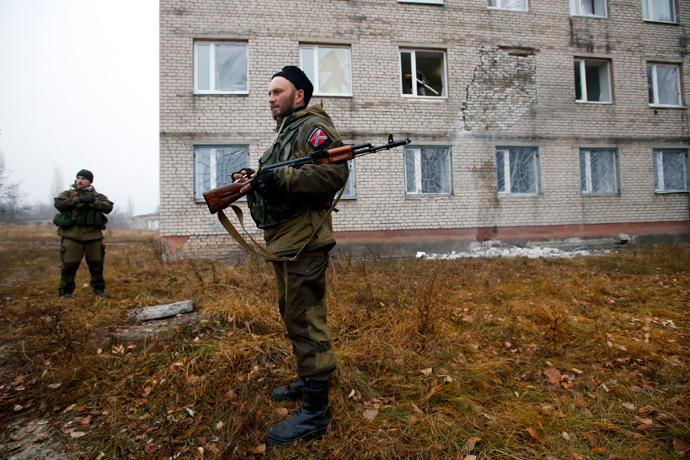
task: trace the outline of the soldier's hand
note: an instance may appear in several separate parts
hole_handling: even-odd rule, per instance
[[[259,175],[252,180],[251,187],[255,191],[268,201],[274,200],[278,195],[278,187],[275,178],[274,171],[269,172],[264,174]]]
[[[253,170],[249,168],[245,168],[239,171],[233,172],[231,176],[233,181],[238,181],[239,179],[246,178],[254,174],[254,170]]]
[[[89,194],[84,194],[86,195],[82,195],[79,197],[79,201],[83,203],[93,203],[97,200],[96,199],[95,195]]]

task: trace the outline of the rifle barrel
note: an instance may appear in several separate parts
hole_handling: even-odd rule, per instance
[[[359,156],[375,152],[381,150],[388,150],[397,147],[405,145],[410,143],[411,141],[408,137],[406,139],[389,143],[381,146],[373,146],[372,147],[370,143],[364,150],[356,151],[353,147],[353,156]]]

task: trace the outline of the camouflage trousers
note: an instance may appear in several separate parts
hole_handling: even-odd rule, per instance
[[[333,373],[336,367],[334,354],[331,345],[327,322],[326,289],[326,271],[329,262],[328,251],[317,250],[301,254],[295,262],[273,262],[277,287],[280,312],[286,327],[288,336],[292,343],[294,353],[297,359],[297,369],[299,377],[308,377],[314,380],[327,380]]]
[[[75,276],[84,256],[91,276],[90,283],[93,289],[105,289],[105,282],[103,276],[103,265],[105,250],[105,246],[102,239],[87,241],[78,241],[66,238],[62,238],[60,250],[61,264],[61,277],[58,288],[60,295],[71,294],[75,288]]]

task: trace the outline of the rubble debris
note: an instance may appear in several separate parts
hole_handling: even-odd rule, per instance
[[[193,300],[187,300],[178,302],[134,309],[129,312],[129,317],[134,320],[141,322],[146,321],[171,317],[183,314],[193,312]]]

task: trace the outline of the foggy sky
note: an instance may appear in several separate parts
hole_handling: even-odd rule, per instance
[[[94,187],[109,197],[121,211],[125,211],[129,202],[134,203],[134,215],[155,212],[159,203],[158,48],[158,0],[0,0],[0,149],[11,172],[10,182],[19,182],[27,204],[52,202],[51,186],[58,169],[65,180],[61,189],[67,189],[80,169],[85,168],[94,172]]]

